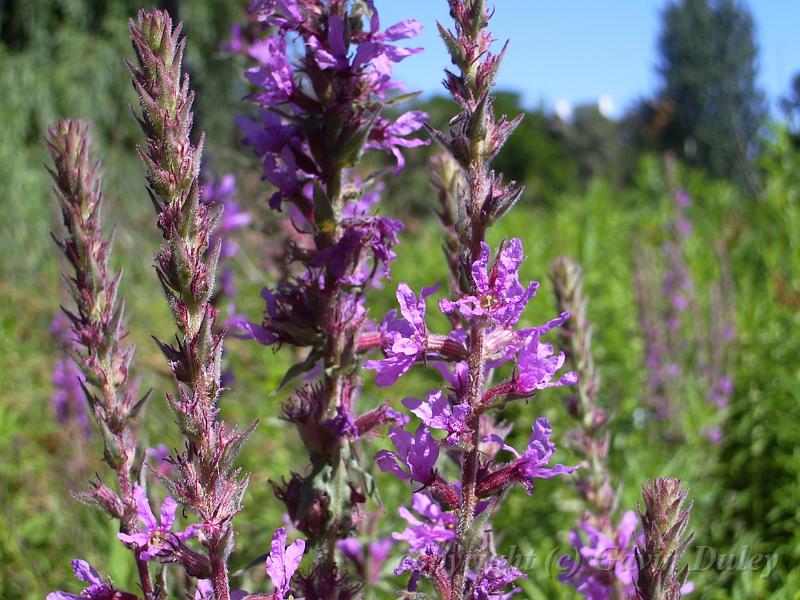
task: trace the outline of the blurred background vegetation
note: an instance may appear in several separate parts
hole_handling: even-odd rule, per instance
[[[720,553],[770,553],[778,556],[774,572],[714,568],[692,574],[699,598],[797,598],[800,587],[800,367],[800,76],[790,83],[779,114],[770,114],[755,82],[757,58],[752,21],[744,5],[733,1],[681,0],[663,12],[659,93],[637,103],[619,120],[608,120],[595,105],[578,107],[568,122],[541,108],[523,107],[516,93],[499,93],[497,112],[527,115],[497,162],[496,168],[527,186],[520,204],[492,235],[521,237],[528,255],[523,276],[543,282],[524,319],[539,324],[555,311],[548,271],[553,258],[568,254],[582,263],[595,331],[595,353],[603,376],[602,399],[614,411],[612,467],[623,487],[623,508],[634,507],[643,480],[662,474],[681,477],[692,491],[696,542]],[[114,261],[125,268],[124,287],[140,385],[156,389],[146,417],[149,442],[179,443],[163,395],[172,384],[149,335],[171,331],[171,322],[150,265],[157,235],[134,148],[141,136],[128,108],[135,99],[122,58],[130,55],[126,21],[143,3],[137,0],[6,0],[0,3],[0,120],[3,124],[0,154],[0,457],[0,598],[41,598],[52,589],[74,589],[68,559],[83,556],[122,585],[133,585],[129,555],[115,539],[113,523],[69,496],[103,468],[99,441],[55,422],[52,402],[51,367],[60,350],[50,335],[50,322],[63,300],[57,255],[48,233],[59,221],[46,172],[43,133],[58,117],[80,117],[93,122],[95,146],[104,163],[108,222],[118,225]],[[643,244],[659,256],[673,215],[661,157],[669,149],[681,159],[677,177],[695,200],[688,210],[693,229],[683,250],[704,307],[712,306],[705,283],[720,277],[719,247],[731,266],[737,337],[730,370],[735,386],[730,407],[719,415],[707,405],[698,373],[687,373],[680,386],[682,438],[664,439],[661,423],[646,418],[647,375],[633,283],[633,253]],[[161,3],[180,15],[190,39],[187,60],[197,94],[197,120],[206,133],[211,172],[237,174],[240,200],[256,218],[238,240],[243,249],[235,263],[239,292],[236,309],[255,318],[260,314],[259,288],[272,283],[268,252],[272,220],[258,166],[240,146],[232,118],[246,110],[242,62],[219,51],[231,23],[242,17],[242,3],[226,0]],[[253,474],[239,528],[235,569],[264,551],[283,511],[267,485],[305,462],[297,440],[276,417],[281,398],[270,395],[293,357],[231,339],[227,356],[238,378],[222,404],[225,418],[241,425],[257,417],[263,422],[242,455],[243,466]],[[517,489],[495,523],[499,550],[536,555],[524,593],[531,598],[575,598],[545,566],[549,551],[565,539],[579,513],[571,486],[544,480],[531,499]],[[392,278],[418,288],[445,277],[427,167],[433,148],[408,154],[408,169],[387,185],[383,211],[408,221]],[[526,405],[509,407],[505,416],[520,423],[513,444],[520,446],[532,416],[549,415],[557,433],[571,426],[557,392],[547,392]],[[418,374],[389,391],[366,387],[364,403],[425,393],[434,380]],[[389,533],[405,493],[390,477],[380,476]],[[438,97],[417,102],[442,127],[455,112],[449,100]],[[394,306],[392,285],[375,292],[374,315]],[[720,444],[710,444],[702,430],[717,424],[725,432]],[[243,576],[244,587],[264,583],[260,567]],[[390,581],[368,597],[392,597]],[[557,461],[569,464],[567,451]]]

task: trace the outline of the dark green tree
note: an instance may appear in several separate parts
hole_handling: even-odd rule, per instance
[[[571,122],[565,125],[566,137],[570,154],[576,162],[580,181],[586,183],[596,177],[603,177],[615,182],[619,180],[623,170],[621,162],[623,157],[623,148],[621,142],[620,127],[617,122],[606,117],[599,109],[596,102],[577,106],[574,110]]]
[[[790,140],[794,148],[800,148],[800,73],[796,73],[792,79],[788,93],[779,100],[780,108],[786,120],[789,130]]]
[[[759,152],[759,130],[767,116],[763,95],[756,85],[758,58],[754,21],[747,7],[737,0],[676,0],[669,3],[663,13],[662,29],[659,41],[660,62],[657,68],[664,81],[659,100],[670,107],[672,117],[662,132],[661,141],[664,147],[675,151],[690,163],[705,168],[712,176],[733,178],[741,183],[754,184],[753,160]]]

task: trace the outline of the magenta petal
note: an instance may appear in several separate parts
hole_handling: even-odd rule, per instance
[[[146,546],[149,542],[149,533],[138,533],[132,534],[118,533],[117,536],[119,540],[126,544],[131,546],[142,547]]]
[[[533,476],[537,478],[548,479],[559,475],[570,474],[577,470],[578,466],[572,467],[558,464],[551,468],[544,468],[536,469]]]
[[[489,279],[487,270],[490,256],[490,248],[485,242],[481,242],[481,252],[478,259],[472,264],[472,277],[477,289],[479,293],[485,293],[489,291]]]
[[[162,504],[160,511],[160,524],[162,529],[167,530],[171,529],[174,522],[177,507],[177,503],[171,496],[167,496]]]
[[[74,559],[71,563],[74,574],[76,578],[87,583],[98,585],[102,585],[103,583],[99,573],[86,561],[79,559]]]
[[[133,493],[137,508],[138,517],[148,530],[152,531],[158,528],[158,524],[150,506],[145,489],[137,484],[135,484]]]
[[[398,457],[393,453],[387,450],[381,450],[375,455],[375,459],[378,466],[383,472],[390,473],[402,480],[406,480],[412,477],[400,467],[398,463]]]
[[[389,431],[389,437],[401,457],[407,456],[414,443],[414,439],[409,433],[402,429],[392,427]]]
[[[271,544],[271,550],[266,560],[266,572],[275,587],[278,597],[283,598],[290,588],[290,582],[301,561],[306,543],[302,540],[296,540],[286,549],[287,532],[285,528],[280,528],[274,533]]]
[[[423,27],[422,23],[414,19],[406,19],[395,24],[386,29],[383,35],[383,38],[388,41],[396,41],[402,39],[406,39],[417,36],[421,32]]]

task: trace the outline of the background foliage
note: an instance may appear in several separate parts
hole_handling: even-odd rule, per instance
[[[684,441],[664,441],[659,425],[643,417],[646,378],[632,282],[634,240],[660,250],[671,204],[656,151],[665,145],[634,112],[618,122],[606,120],[594,107],[584,107],[566,124],[542,109],[532,109],[498,160],[497,168],[528,186],[521,203],[493,235],[522,237],[528,257],[523,275],[543,283],[524,319],[538,324],[554,311],[548,268],[553,258],[566,253],[584,266],[604,401],[615,412],[612,469],[624,486],[623,507],[634,507],[642,481],[660,474],[683,477],[696,503],[692,521],[698,544],[713,546],[717,553],[774,553],[779,558],[774,572],[714,569],[691,574],[701,598],[793,598],[800,587],[800,455],[800,334],[800,152],[792,135],[777,124],[761,139],[764,150],[746,158],[762,184],[755,190],[716,168],[681,169],[680,178],[695,200],[689,212],[694,227],[685,255],[704,302],[704,283],[719,276],[715,241],[726,247],[734,276],[737,340],[733,369],[735,389],[731,407],[720,417],[708,409],[695,373],[682,382]],[[103,568],[120,584],[132,582],[131,565],[109,521],[70,498],[101,465],[99,443],[54,423],[49,372],[57,350],[48,328],[61,300],[57,256],[48,234],[57,217],[44,170],[43,132],[57,117],[74,116],[93,120],[97,151],[104,157],[109,221],[118,224],[114,261],[126,268],[122,291],[128,301],[131,335],[138,344],[137,376],[156,391],[147,416],[149,440],[177,444],[176,429],[162,399],[170,380],[149,336],[171,326],[151,265],[157,235],[134,147],[139,137],[128,107],[135,99],[121,57],[128,55],[127,18],[142,4],[138,1],[20,0],[0,4],[0,121],[5,125],[0,145],[0,240],[0,530],[0,598],[41,598],[52,588],[73,589],[67,560],[79,555]],[[207,130],[212,172],[237,172],[241,200],[255,215],[255,225],[241,236],[243,251],[235,265],[240,288],[237,309],[256,317],[261,309],[258,290],[270,282],[265,258],[270,222],[258,169],[239,148],[232,120],[243,108],[242,66],[216,50],[241,7],[226,0],[183,2],[180,12],[190,38],[188,62],[197,91],[200,125]],[[239,528],[235,569],[264,551],[282,510],[267,484],[303,462],[296,439],[276,417],[281,397],[271,395],[292,356],[231,340],[229,358],[238,378],[222,404],[226,420],[242,424],[259,417],[262,423],[243,454],[244,467],[253,474]],[[572,598],[575,592],[559,584],[547,560],[554,548],[566,549],[566,534],[578,515],[571,487],[553,479],[539,483],[532,499],[517,489],[496,522],[499,549],[531,557],[525,592],[529,598]],[[445,276],[438,231],[430,213],[426,150],[409,156],[409,168],[386,189],[389,211],[408,220],[393,276],[417,289]],[[570,426],[557,393],[544,393],[529,404],[510,407],[505,418],[528,422],[539,413],[551,417],[557,434]],[[404,493],[390,477],[379,476],[390,526]],[[420,102],[440,126],[454,113],[447,100],[435,98]],[[393,402],[428,388],[422,373],[388,393]],[[726,435],[719,446],[709,444],[700,430],[720,420]],[[507,92],[498,98],[498,112],[518,113],[519,97]],[[389,285],[375,295],[376,314],[395,305]],[[242,576],[242,587],[264,583],[259,567]],[[364,402],[387,400],[387,392],[367,387]],[[709,140],[708,147],[722,151],[723,144]],[[391,598],[391,579],[383,591]],[[570,463],[563,451],[557,462]]]

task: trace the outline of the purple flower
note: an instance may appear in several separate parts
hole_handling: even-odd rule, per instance
[[[157,520],[151,509],[145,489],[137,484],[134,488],[133,494],[136,502],[138,518],[144,526],[144,530],[131,534],[120,533],[116,536],[127,546],[137,550],[139,558],[143,560],[150,560],[162,553],[170,554],[174,543],[184,543],[195,535],[195,526],[190,526],[182,532],[173,532],[172,528],[178,504],[172,497],[167,496],[162,504],[160,511],[160,519]]]
[[[305,548],[305,541],[300,539],[296,540],[287,547],[287,533],[285,528],[280,528],[274,532],[271,544],[271,550],[266,560],[266,571],[275,588],[274,594],[276,598],[283,600],[289,592],[291,579],[301,563]]]
[[[475,581],[471,596],[472,600],[506,600],[521,590],[517,587],[510,591],[503,591],[518,579],[527,579],[526,575],[508,563],[507,558],[500,556],[496,556],[489,561],[478,576]]]
[[[88,584],[79,595],[62,591],[52,592],[47,595],[46,600],[138,600],[137,596],[115,589],[110,582],[104,582],[96,570],[92,567],[84,560],[74,559],[71,564],[76,578]]]
[[[160,444],[154,448],[147,448],[145,452],[146,456],[154,460],[154,464],[148,462],[148,466],[160,476],[165,477],[171,476],[175,471],[175,467],[168,461],[169,457],[169,448],[164,444]]]
[[[241,211],[241,205],[237,202],[231,199],[227,199],[224,204],[224,209],[220,230],[224,233],[228,233],[247,226],[252,221],[252,217],[249,213]]]
[[[382,97],[386,90],[396,87],[389,80],[392,73],[392,63],[399,62],[409,56],[421,52],[422,48],[403,48],[387,43],[414,37],[422,30],[422,24],[410,19],[397,23],[381,33],[378,13],[373,3],[369,0],[368,5],[370,12],[370,30],[351,32],[340,15],[329,15],[327,23],[327,34],[310,35],[306,43],[317,66],[322,69],[334,69],[342,73],[372,67],[361,75],[370,82],[370,91]],[[351,44],[355,44],[355,52],[351,55],[349,48]]]
[[[367,190],[364,181],[359,177],[357,172],[351,172],[349,179],[354,189],[360,191],[360,195],[357,200],[349,203],[342,209],[342,217],[346,219],[352,219],[367,216],[375,205],[380,201],[380,195],[384,188],[383,182],[377,182],[371,188]]]
[[[575,372],[569,372],[553,382],[556,373],[563,367],[565,360],[564,352],[554,355],[552,345],[540,343],[540,336],[545,332],[564,323],[569,315],[565,312],[559,317],[552,320],[544,326],[530,330],[528,340],[519,353],[517,360],[518,373],[512,379],[513,395],[528,396],[543,388],[573,385],[577,382],[577,376]]]
[[[713,382],[708,397],[709,402],[714,405],[717,409],[722,410],[728,406],[733,390],[733,381],[731,377],[724,375],[717,380]]]
[[[719,426],[712,426],[704,429],[702,431],[708,441],[715,445],[721,444],[724,438],[724,434],[722,428]]]
[[[398,234],[403,228],[403,224],[396,220],[385,217],[373,217],[352,220],[343,224],[344,231],[338,242],[332,246],[318,252],[311,264],[316,267],[325,266],[336,285],[346,285],[359,286],[365,284],[373,275],[375,266],[364,261],[365,250],[371,253],[375,263],[381,265],[383,274],[389,274],[389,263],[397,256],[391,249],[398,242]]]
[[[529,443],[522,456],[518,456],[515,466],[518,470],[521,477],[530,481],[523,482],[530,496],[533,490],[533,478],[539,478],[548,479],[561,474],[572,474],[578,467],[569,467],[559,464],[552,467],[546,467],[556,450],[555,444],[551,442],[552,429],[548,418],[541,417],[536,419],[532,427],[532,433],[529,439]]]
[[[214,600],[213,586],[210,580],[206,579],[199,579],[197,583],[193,600]]]
[[[233,197],[236,193],[236,180],[235,175],[229,173],[223,176],[218,180],[212,177],[207,178],[202,187],[202,202],[208,206],[223,202]]]
[[[336,407],[337,413],[335,417],[327,420],[324,424],[338,437],[350,437],[354,439],[358,438],[359,434],[355,419],[346,407],[340,405]]]
[[[329,15],[328,20],[328,31],[326,43],[321,40],[316,36],[309,37],[307,44],[312,50],[312,55],[318,66],[322,69],[334,69],[343,72],[350,68],[348,53],[349,41],[345,41],[345,30],[343,18],[339,15]]]
[[[399,564],[394,571],[395,575],[400,575],[406,572],[411,573],[407,587],[408,591],[416,591],[418,581],[425,575],[429,576],[441,569],[441,563],[444,556],[441,550],[437,544],[431,543],[421,550],[416,557],[406,556],[402,558]]]
[[[296,0],[251,0],[248,7],[248,11],[253,14],[258,21],[267,22],[274,25],[280,25],[287,22],[300,23],[303,18]]]
[[[371,132],[366,147],[374,149],[379,149],[390,153],[396,158],[396,167],[393,174],[398,174],[403,168],[406,163],[400,148],[412,148],[427,145],[430,141],[423,139],[406,137],[422,129],[428,118],[428,114],[422,111],[415,110],[404,113],[392,123],[380,117]]]
[[[407,521],[408,525],[402,532],[396,532],[392,534],[392,538],[397,541],[403,541],[409,544],[411,552],[420,552],[430,544],[442,544],[452,541],[455,537],[455,530],[457,523],[457,516],[453,513],[443,511],[438,503],[434,501],[425,493],[418,492],[412,495],[412,508],[420,517],[415,516],[407,507],[400,507],[399,513],[402,518]]]
[[[397,451],[393,452],[384,450],[379,451],[375,456],[378,466],[382,471],[391,473],[401,480],[412,480],[427,485],[433,483],[436,478],[435,464],[439,454],[439,445],[431,436],[426,427],[420,424],[414,436],[404,430],[396,428],[390,428],[389,436]]]
[[[566,566],[569,571],[560,579],[591,600],[610,600],[615,597],[614,591],[618,581],[627,595],[635,595],[634,585],[638,572],[634,552],[636,543],[635,532],[639,520],[635,512],[627,511],[623,515],[615,531],[610,535],[595,529],[585,518],[580,524],[579,529],[570,533],[570,541],[577,553],[578,561],[570,560]]]
[[[456,404],[460,403],[466,396],[468,390],[469,372],[468,364],[463,361],[453,363],[452,372],[447,363],[439,362],[434,362],[433,365],[440,373],[445,380],[449,383]]]
[[[260,89],[254,96],[263,106],[274,107],[288,100],[294,91],[294,73],[286,55],[286,41],[284,37],[274,36],[256,42],[250,47],[248,53],[261,65],[248,69],[245,74],[248,80]]]
[[[300,131],[296,126],[283,123],[279,116],[265,109],[259,109],[259,123],[241,115],[234,120],[243,133],[242,143],[253,148],[254,152],[261,157],[268,153],[280,153],[285,147],[297,147],[301,145]]]
[[[424,300],[438,289],[438,285],[423,289],[418,299],[409,286],[405,283],[399,283],[396,296],[400,305],[402,319],[394,318],[394,311],[389,313],[383,324],[385,342],[384,349],[387,358],[383,360],[370,360],[365,363],[365,368],[377,370],[376,383],[382,387],[393,385],[401,375],[407,372],[420,357],[424,355],[427,338],[427,328],[425,322],[426,306]]]
[[[502,246],[490,268],[489,266],[490,248],[485,242],[481,243],[481,254],[472,266],[472,278],[476,294],[464,296],[453,302],[445,299],[440,302],[440,308],[446,315],[458,311],[468,319],[488,317],[497,325],[503,327],[512,327],[518,321],[525,306],[531,297],[535,295],[538,283],[533,281],[526,289],[520,284],[518,274],[519,267],[524,257],[522,245],[519,239],[514,238]]]
[[[222,245],[219,259],[223,260],[232,257],[238,250],[236,243],[229,238],[229,234],[250,224],[252,217],[249,213],[241,210],[241,205],[233,198],[236,194],[236,177],[232,174],[226,174],[218,180],[210,176],[206,178],[202,190],[202,202],[208,206],[222,204],[223,208],[222,218],[210,241],[209,248],[214,248],[220,241]],[[227,274],[223,274],[222,279]]]
[[[353,60],[354,67],[371,63],[381,82],[388,80],[392,73],[391,64],[402,61],[406,57],[421,52],[423,48],[402,48],[386,43],[417,36],[422,29],[422,24],[418,20],[409,19],[401,21],[381,32],[379,14],[372,0],[368,0],[368,5],[371,13],[370,20],[370,31],[363,34],[357,45],[356,53]]]
[[[91,431],[86,401],[82,383],[86,381],[82,372],[72,360],[65,357],[56,360],[53,365],[52,381],[54,389],[53,398],[56,420],[62,424],[73,422],[77,423],[87,437]]]
[[[548,479],[558,475],[570,474],[578,468],[558,464],[552,467],[547,466],[556,449],[555,445],[551,440],[552,431],[549,419],[540,416],[534,422],[528,445],[523,454],[519,454],[514,448],[504,443],[503,439],[492,435],[488,436],[483,440],[502,444],[503,449],[512,453],[517,458],[509,464],[487,475],[479,482],[478,493],[480,497],[486,497],[503,490],[511,483],[521,483],[525,488],[530,496],[533,492],[535,479],[539,478]]]
[[[391,539],[379,539],[371,542],[365,546],[355,536],[337,541],[336,546],[353,564],[360,577],[367,583],[376,584],[381,581],[381,569],[388,557],[393,543]]]
[[[447,431],[447,443],[451,445],[457,444],[462,435],[467,434],[471,431],[465,422],[470,413],[468,404],[452,405],[447,397],[438,389],[428,393],[427,402],[416,398],[407,398],[403,400],[403,405],[420,418],[426,426],[432,429]]]

